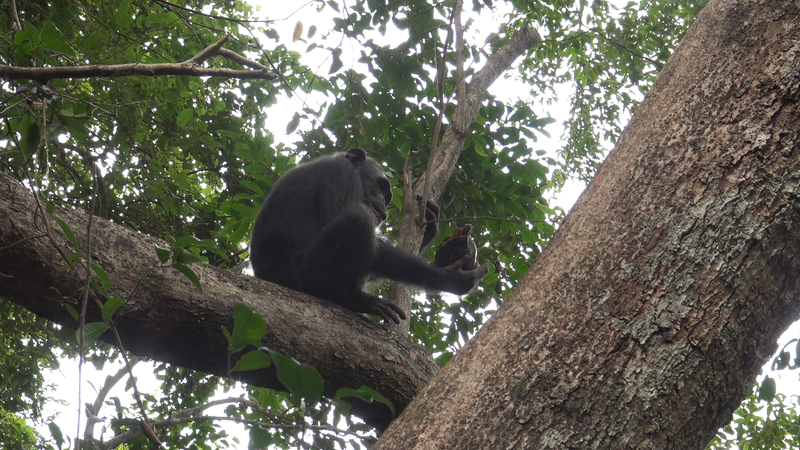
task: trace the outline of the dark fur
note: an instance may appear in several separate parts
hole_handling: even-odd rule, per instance
[[[279,179],[266,199],[255,222],[250,245],[251,261],[256,277],[328,300],[357,312],[375,314],[398,323],[407,316],[394,304],[362,291],[365,282],[371,276],[401,281],[433,289],[460,294],[467,294],[488,270],[487,264],[469,272],[453,267],[439,268],[378,238],[373,230],[387,216],[386,208],[392,196],[389,182],[380,166],[359,149],[352,149],[347,152],[320,158],[292,169]],[[425,217],[438,217],[438,207],[430,203]],[[424,245],[430,242],[437,231],[426,229]]]

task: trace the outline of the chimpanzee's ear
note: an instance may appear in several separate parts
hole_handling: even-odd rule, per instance
[[[366,154],[364,150],[360,148],[353,148],[346,151],[345,158],[354,165],[355,165],[364,161],[367,159]]]

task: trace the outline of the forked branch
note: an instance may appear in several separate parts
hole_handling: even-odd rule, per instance
[[[0,65],[0,77],[7,80],[28,79],[42,82],[53,79],[74,78],[109,77],[179,75],[221,77],[243,79],[259,79],[274,80],[279,77],[267,67],[230,50],[221,47],[231,35],[225,35],[218,41],[204,49],[192,58],[179,63],[159,63],[149,64],[135,63],[111,65],[98,65],[47,67],[24,67]],[[202,63],[214,56],[218,56],[229,59],[239,64],[252,68],[254,70],[239,70],[224,68],[215,68],[201,67]]]

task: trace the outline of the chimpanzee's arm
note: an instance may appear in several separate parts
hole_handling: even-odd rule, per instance
[[[372,273],[380,277],[408,283],[432,289],[449,292],[460,295],[467,294],[488,271],[488,263],[470,271],[466,271],[455,268],[441,268],[435,267],[422,259],[381,240],[378,240],[377,251],[377,256]]]

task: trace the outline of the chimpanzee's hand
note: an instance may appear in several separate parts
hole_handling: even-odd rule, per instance
[[[451,279],[452,287],[446,291],[459,295],[467,295],[487,273],[490,266],[489,261],[485,262],[480,266],[472,270],[462,270],[461,268],[465,263],[469,262],[473,255],[465,255],[461,259],[450,265],[443,268]]]
[[[398,324],[407,318],[406,314],[399,306],[392,302],[384,300],[376,296],[362,292],[357,292],[353,297],[347,307],[356,312],[376,315],[382,318],[385,323],[393,322]]]
[[[425,219],[426,221],[425,229],[421,245],[419,250],[420,252],[429,245],[432,240],[439,234],[438,220],[440,212],[439,206],[432,200],[428,198],[426,205]],[[422,196],[417,195],[417,201],[422,202]]]

